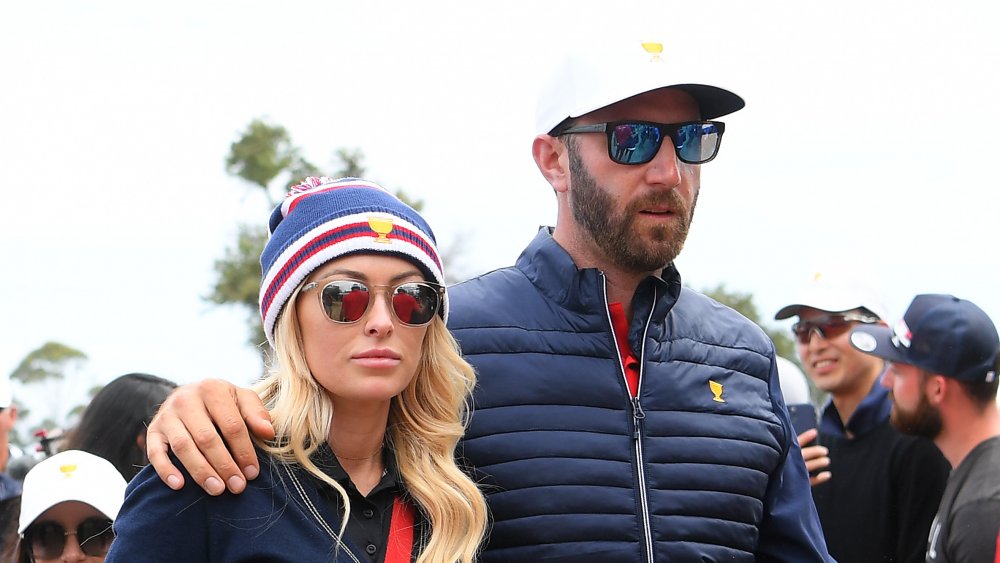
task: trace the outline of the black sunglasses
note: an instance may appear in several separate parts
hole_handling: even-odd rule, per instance
[[[809,345],[813,331],[826,340],[837,338],[849,329],[854,323],[873,324],[879,321],[878,317],[856,313],[844,313],[842,314],[826,315],[809,320],[802,320],[792,325],[792,331],[800,344]]]
[[[327,317],[334,322],[347,324],[354,323],[362,319],[371,307],[373,290],[384,290],[394,317],[405,326],[422,326],[430,323],[440,306],[445,291],[443,287],[427,282],[409,282],[393,286],[369,285],[358,280],[345,279],[327,282],[320,286],[320,282],[312,282],[304,286],[301,291],[305,292],[321,287],[319,294],[320,305]]]
[[[701,164],[711,161],[718,153],[725,127],[724,122],[712,121],[695,121],[671,124],[640,121],[616,121],[604,123],[577,126],[554,132],[553,136],[583,133],[605,133],[607,137],[609,158],[616,163],[626,165],[638,165],[650,162],[657,154],[665,137],[669,137],[673,144],[677,157],[683,162],[690,164]]]
[[[62,555],[65,547],[67,535],[75,535],[83,553],[92,557],[101,557],[106,555],[115,537],[111,520],[103,517],[92,517],[84,520],[79,524],[76,530],[68,531],[59,523],[50,521],[37,522],[28,527],[23,534],[24,542],[30,547],[30,551],[34,558],[47,559],[59,559]]]

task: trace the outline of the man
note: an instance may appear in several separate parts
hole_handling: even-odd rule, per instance
[[[10,448],[9,435],[13,430],[17,420],[17,409],[13,401],[12,385],[10,379],[4,376],[0,376],[0,473],[6,472],[11,453]]]
[[[16,423],[17,417],[17,409],[13,402],[12,384],[8,377],[0,376],[0,501],[19,495],[21,490],[21,483],[7,474],[8,465],[11,455],[9,437]]]
[[[868,287],[843,280],[820,279],[809,286],[800,300],[777,311],[776,320],[799,316],[793,327],[797,351],[805,371],[816,386],[830,395],[822,410],[818,434],[818,445],[802,448],[808,467],[819,471],[813,479],[813,495],[831,556],[840,561],[856,563],[917,562],[924,560],[926,537],[948,476],[948,463],[928,439],[901,435],[889,422],[891,403],[888,391],[879,384],[885,362],[856,350],[849,342],[850,329],[857,326],[884,326],[886,314],[878,296]],[[816,436],[814,431],[802,434],[803,447]]]
[[[1000,369],[1000,339],[995,326],[985,312],[971,302],[948,295],[926,294],[914,298],[901,321],[892,328],[867,325],[857,327],[852,333],[850,342],[860,351],[891,362],[882,382],[892,395],[892,423],[903,432],[932,439],[953,468],[929,533],[926,555],[927,563],[981,562],[994,560],[1000,524],[1000,416],[995,403]]]
[[[532,151],[536,164],[556,194],[558,212],[555,230],[542,229],[514,265],[455,286],[450,326],[479,375],[474,412],[461,452],[476,469],[495,520],[482,561],[829,561],[809,493],[806,471],[781,397],[772,344],[761,330],[740,315],[683,286],[673,263],[686,238],[700,186],[700,165],[715,157],[725,125],[707,121],[743,108],[743,100],[729,91],[670,74],[679,54],[660,55],[661,44],[634,41],[617,48],[615,37],[605,37],[598,55],[568,57],[541,94]],[[168,441],[198,483],[219,494],[224,478],[234,492],[244,486],[238,467],[257,469],[240,416],[257,432],[267,436],[266,418],[254,396],[218,383],[189,387],[169,400],[149,430],[149,457],[163,479],[177,488],[182,477],[165,456]],[[237,463],[211,428],[218,421]],[[243,415],[232,406],[235,395]]]

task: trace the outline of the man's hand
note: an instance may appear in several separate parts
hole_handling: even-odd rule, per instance
[[[830,464],[829,452],[826,447],[818,445],[807,446],[807,444],[813,443],[819,435],[817,429],[809,429],[798,436],[798,440],[806,467],[809,473],[811,486],[815,486],[831,479],[833,474],[829,471],[824,471]]]
[[[167,451],[172,451],[197,483],[210,495],[219,495],[227,489],[233,493],[240,493],[245,489],[247,479],[255,479],[259,473],[259,464],[247,429],[259,438],[266,440],[274,438],[275,433],[268,413],[257,395],[249,389],[239,388],[224,380],[205,380],[181,386],[168,396],[149,425],[146,438],[146,453],[158,475],[170,488],[178,490],[184,486],[184,480],[180,472],[170,461]]]

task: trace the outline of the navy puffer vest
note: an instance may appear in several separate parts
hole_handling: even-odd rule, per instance
[[[737,313],[693,291],[683,289],[673,266],[642,282],[634,298],[629,340],[642,365],[638,398],[632,399],[627,389],[609,316],[602,272],[579,269],[544,229],[512,268],[498,270],[456,286],[451,293],[454,308],[449,324],[479,374],[472,422],[464,442],[464,455],[477,469],[495,521],[483,561],[755,561],[762,523],[769,518],[768,492],[780,477],[792,438],[780,399],[775,403],[773,345],[761,330]],[[807,501],[792,510],[802,510],[806,535],[788,560],[823,560],[817,529],[808,529],[815,519],[807,484],[797,485]],[[794,559],[814,546],[816,556]]]

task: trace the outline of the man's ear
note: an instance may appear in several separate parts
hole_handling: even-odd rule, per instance
[[[944,376],[935,374],[929,374],[925,382],[924,390],[930,404],[936,407],[946,400],[948,395],[955,391],[948,388],[954,383]]]
[[[532,147],[533,157],[539,170],[556,192],[562,192],[568,190],[568,159],[561,158],[566,154],[566,145],[557,138],[544,134],[536,137],[533,142]]]

